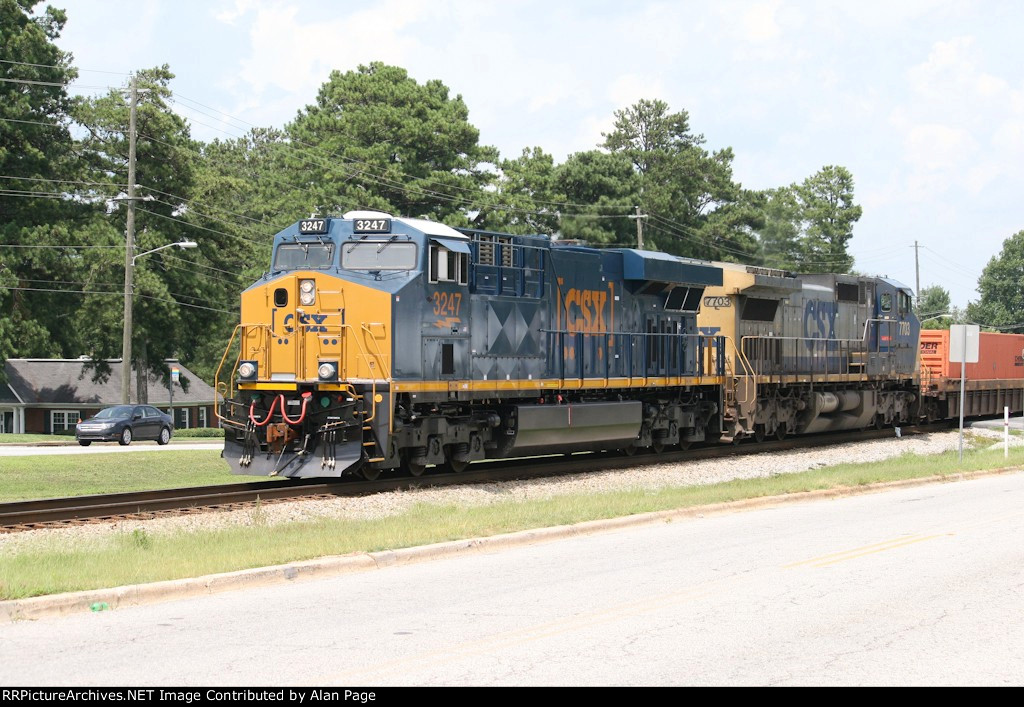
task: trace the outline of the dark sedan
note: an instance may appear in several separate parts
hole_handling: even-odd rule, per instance
[[[129,445],[133,440],[155,440],[162,446],[170,441],[174,429],[172,417],[149,405],[119,405],[104,409],[93,417],[80,422],[76,425],[76,438],[81,446],[88,446],[94,441],[118,441],[121,446]]]

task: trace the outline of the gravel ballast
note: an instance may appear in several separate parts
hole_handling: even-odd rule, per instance
[[[508,501],[524,501],[571,494],[592,494],[631,489],[656,490],[660,488],[705,485],[739,479],[762,478],[841,464],[881,461],[907,453],[930,455],[957,449],[958,432],[950,431],[797,450],[741,456],[724,459],[644,464],[640,457],[635,468],[574,474],[561,477],[382,492],[371,496],[344,498],[321,498],[263,504],[259,507],[230,511],[212,511],[143,520],[123,520],[57,528],[48,528],[0,535],[0,553],[12,554],[41,540],[78,543],[141,529],[150,534],[174,533],[249,525],[263,526],[324,518],[377,519],[401,513],[418,504],[465,507],[486,505]],[[971,433],[1001,441],[1001,432],[974,428]],[[1024,437],[1011,437],[1012,446],[1024,444]]]

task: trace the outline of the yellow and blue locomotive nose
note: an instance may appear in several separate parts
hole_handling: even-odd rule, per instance
[[[283,384],[318,384],[339,386],[347,380],[383,379],[387,377],[391,361],[391,299],[389,294],[321,272],[297,271],[254,286],[242,294],[241,314],[243,326],[241,360],[256,370],[253,376],[239,376],[239,389],[277,389]]]

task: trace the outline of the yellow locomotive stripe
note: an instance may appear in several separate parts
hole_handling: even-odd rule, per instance
[[[721,386],[726,384],[728,376],[682,377],[638,377],[546,379],[405,381],[361,379],[350,379],[347,383],[365,385],[375,384],[383,388],[390,385],[395,392],[446,392],[469,391],[476,392],[538,390],[597,390],[605,388],[635,388]],[[813,376],[754,376],[757,385],[806,383],[815,384],[865,382],[879,378],[858,374],[833,374]],[[297,390],[296,382],[262,382],[239,383],[238,388],[244,390]],[[343,383],[321,383],[316,380],[300,381],[316,385],[321,390],[339,391],[348,389],[348,385]],[[741,381],[746,376],[737,376]]]
[[[549,389],[554,390],[597,390],[607,388],[633,388],[723,385],[726,380],[722,377],[655,377],[645,378],[639,377],[624,378],[566,379],[545,379],[531,380],[527,379],[484,381],[410,381],[392,382],[394,392],[440,392],[471,391],[475,392],[537,390]]]
[[[259,391],[263,390],[280,391],[292,391],[297,390],[297,384],[292,382],[239,382],[236,387],[240,390],[250,390]]]

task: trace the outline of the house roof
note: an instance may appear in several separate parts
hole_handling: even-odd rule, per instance
[[[9,387],[12,394],[10,402],[20,401],[27,405],[40,404],[77,404],[103,406],[119,404],[123,367],[120,359],[106,360],[112,371],[106,381],[93,382],[92,371],[85,370],[89,359],[7,359],[4,363],[8,386],[0,385],[0,400],[5,400],[4,388]],[[188,381],[188,393],[179,384],[174,390],[174,403],[179,404],[208,404],[214,401],[214,390],[181,364],[177,363],[181,379]],[[155,405],[168,404],[169,392],[160,379],[150,374],[148,378],[148,402]]]

